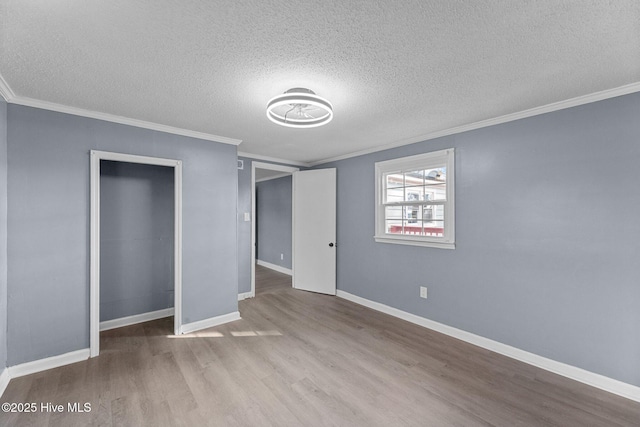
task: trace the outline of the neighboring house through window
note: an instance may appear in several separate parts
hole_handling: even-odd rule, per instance
[[[380,242],[426,246],[453,249],[455,245],[454,220],[454,148],[375,163],[376,175],[376,226],[375,241]]]

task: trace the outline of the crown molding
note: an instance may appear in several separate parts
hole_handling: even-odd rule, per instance
[[[271,162],[304,167],[312,167],[327,163],[364,155],[451,135],[522,119],[599,101],[633,93],[640,92],[640,81],[630,84],[577,97],[493,118],[400,140],[390,143],[333,157],[307,162],[291,160],[243,152],[238,152],[238,156]],[[190,137],[238,146],[243,140],[200,132],[99,112],[23,97],[17,97],[0,73],[0,95],[9,103],[38,108],[101,120]]]
[[[286,165],[298,166],[303,167],[309,167],[313,164],[306,162],[298,161],[278,158],[244,152],[240,151],[237,153],[238,157],[243,157],[258,160],[260,160],[272,163],[278,163]]]
[[[243,140],[180,128],[155,123],[131,118],[79,108],[64,105],[36,99],[25,97],[16,96],[0,73],[0,93],[7,103],[31,107],[95,119],[168,133],[227,144],[238,146]]]
[[[9,103],[10,102],[15,98],[15,94],[14,93],[9,86],[6,81],[0,73],[0,95],[5,101]]]
[[[232,145],[238,145],[243,141],[238,139],[184,129],[136,119],[78,108],[25,97],[14,97],[9,103],[37,108],[105,121],[158,131],[173,134]]]
[[[505,123],[556,111],[591,103],[612,98],[637,92],[640,92],[640,82],[637,82],[623,86],[565,100],[501,116],[443,130],[417,136],[400,140],[387,144],[338,156],[315,161],[308,163],[312,167],[327,163],[382,151],[389,149],[460,133]]]

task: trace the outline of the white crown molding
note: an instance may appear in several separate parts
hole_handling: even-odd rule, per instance
[[[310,167],[312,163],[291,160],[283,159],[245,152],[237,152],[238,157],[242,157],[274,163],[278,163],[288,165],[304,167]]]
[[[327,163],[364,155],[451,135],[500,124],[586,104],[633,93],[640,92],[640,81],[630,84],[577,97],[497,117],[438,131],[403,139],[387,144],[342,155],[309,162],[291,160],[244,152],[238,152],[238,156],[271,162],[304,167],[313,167]],[[233,145],[240,145],[242,140],[163,125],[155,123],[114,115],[92,111],[25,97],[17,97],[0,73],[0,95],[9,103],[38,108],[122,124],[174,134]]]
[[[242,140],[210,134],[179,128],[146,121],[78,108],[24,97],[15,97],[9,102],[14,104],[43,109],[58,112],[116,123],[168,133],[232,145],[239,145]]]
[[[0,93],[7,103],[37,108],[111,122],[173,134],[211,141],[238,146],[243,140],[184,129],[136,119],[78,108],[36,99],[25,97],[16,96],[4,78],[0,74]]]
[[[5,101],[9,103],[10,102],[15,98],[15,94],[9,86],[6,81],[0,73],[0,95]]]
[[[8,368],[4,368],[0,374],[0,398],[1,398],[9,383],[11,378],[9,373],[9,369]]]
[[[438,138],[513,121],[582,105],[612,98],[637,92],[640,92],[640,82],[638,82],[615,88],[601,91],[590,94],[569,99],[526,110],[468,124],[430,133],[400,140],[387,144],[338,156],[310,162],[308,166],[312,167],[327,163],[364,155]]]
[[[180,334],[186,334],[220,325],[226,323],[234,321],[241,319],[239,311],[235,311],[227,314],[206,319],[181,325]]]
[[[264,267],[287,275],[292,276],[292,270],[288,268],[276,265],[265,261],[259,260],[255,262],[259,265]]]
[[[174,315],[174,308],[173,307],[150,312],[134,315],[124,317],[100,322],[99,327],[100,331],[105,331],[122,327],[150,321],[172,316]]]
[[[88,359],[90,355],[90,350],[87,348],[63,354],[12,366],[8,368],[11,379],[47,370],[82,361]]]
[[[389,315],[444,334],[477,346],[560,375],[626,398],[640,403],[640,387],[626,383],[570,365],[550,359],[459,329],[419,316],[373,301],[354,295],[344,291],[338,290],[336,296]]]

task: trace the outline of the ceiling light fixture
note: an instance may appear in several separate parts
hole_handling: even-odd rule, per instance
[[[266,113],[268,118],[275,123],[284,126],[298,128],[308,128],[321,126],[330,122],[333,117],[332,105],[325,99],[317,95],[311,90],[304,88],[293,88],[288,90],[283,94],[275,97],[270,100],[268,104]]]

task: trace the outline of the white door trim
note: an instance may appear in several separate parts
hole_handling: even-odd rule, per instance
[[[99,353],[100,319],[100,160],[106,160],[142,164],[174,167],[174,257],[174,334],[179,335],[182,322],[182,162],[179,160],[91,150],[90,155],[90,199],[91,203],[90,218],[90,356],[95,358]]]
[[[299,168],[295,167],[259,162],[252,161],[251,176],[251,227],[252,231],[251,236],[251,289],[249,297],[255,297],[255,284],[256,244],[256,224],[257,220],[256,215],[256,184],[255,173],[256,169],[264,169],[276,171],[285,172],[289,175],[299,170]],[[293,234],[292,236],[292,248],[293,246]],[[293,201],[293,190],[292,192],[292,203]],[[293,232],[293,224],[292,226],[292,234]]]

